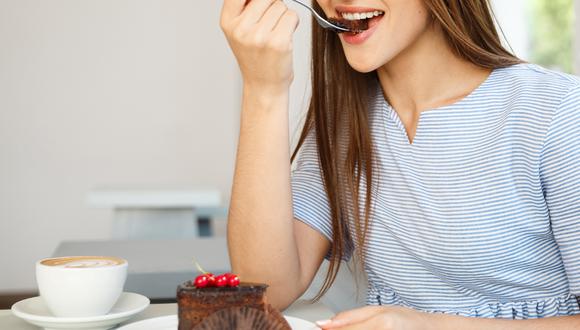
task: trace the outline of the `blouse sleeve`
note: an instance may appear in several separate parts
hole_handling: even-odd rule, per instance
[[[296,166],[292,173],[292,187],[293,207],[294,215],[296,219],[303,222],[318,231],[330,241],[332,241],[332,235],[331,214],[328,200],[323,181],[319,162],[315,136],[311,132],[306,139],[302,146],[296,162]]]
[[[332,224],[331,213],[327,195],[324,185],[321,169],[319,161],[315,136],[311,131],[302,146],[298,157],[296,161],[296,166],[292,174],[292,192],[294,217],[298,220],[308,225],[319,232],[332,243]],[[351,257],[354,249],[351,240],[345,241],[343,261],[348,261]],[[329,259],[332,251],[328,251],[326,258]]]
[[[546,202],[548,207],[553,233],[560,250],[566,272],[569,280],[570,292],[576,295],[580,295],[580,85],[571,90],[563,100],[552,120],[545,141],[540,161],[540,175]]]

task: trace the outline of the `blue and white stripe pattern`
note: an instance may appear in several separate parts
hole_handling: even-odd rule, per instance
[[[376,150],[378,185],[371,212],[371,227],[365,252],[368,287],[367,304],[396,304],[430,312],[439,312],[467,316],[523,319],[580,313],[576,296],[580,296],[580,78],[550,71],[531,64],[521,64],[507,68],[494,70],[486,81],[468,96],[454,104],[422,112],[414,142],[410,144],[403,125],[396,113],[386,102],[378,85],[370,107],[371,128]],[[329,207],[321,179],[314,139],[308,138],[302,149],[292,181],[294,212],[296,217],[331,239]]]

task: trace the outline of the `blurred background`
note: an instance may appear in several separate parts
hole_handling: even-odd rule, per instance
[[[36,295],[34,266],[37,259],[66,254],[115,254],[127,257],[130,262],[129,289],[142,292],[155,299],[170,299],[178,282],[196,272],[190,259],[196,258],[217,271],[228,267],[224,235],[238,132],[241,81],[235,61],[219,28],[221,0],[0,0],[0,309],[23,297]],[[580,0],[495,0],[494,7],[508,44],[518,56],[556,70],[580,74],[580,18]],[[290,4],[303,17],[295,38],[295,61],[296,77],[291,91],[290,128],[294,143],[308,102],[310,16],[302,9]]]

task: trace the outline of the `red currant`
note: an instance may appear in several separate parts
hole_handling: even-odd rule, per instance
[[[229,274],[228,281],[228,286],[231,287],[237,287],[240,283],[239,277],[237,275],[233,274]]]
[[[228,277],[224,274],[220,275],[215,278],[215,286],[218,287],[223,287],[227,286],[228,282]]]
[[[207,276],[208,280],[208,287],[215,287],[216,279],[216,277],[212,274],[214,273],[206,273],[203,275]]]
[[[208,277],[205,275],[200,275],[196,277],[194,281],[194,284],[196,288],[203,288],[208,286]]]

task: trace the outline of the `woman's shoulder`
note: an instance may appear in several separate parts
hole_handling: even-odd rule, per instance
[[[506,83],[510,86],[506,91],[534,98],[540,99],[544,102],[552,103],[551,101],[558,103],[571,94],[576,94],[580,95],[580,77],[545,68],[539,65],[526,63],[514,65],[505,68],[497,69],[495,73],[499,81]]]
[[[479,99],[484,108],[492,110],[485,112],[491,114],[489,118],[500,118],[511,123],[505,127],[518,127],[524,131],[537,131],[538,143],[543,143],[544,138],[549,131],[552,123],[559,123],[553,118],[568,118],[576,121],[580,116],[580,77],[552,70],[533,64],[524,63],[494,70],[491,77]]]

